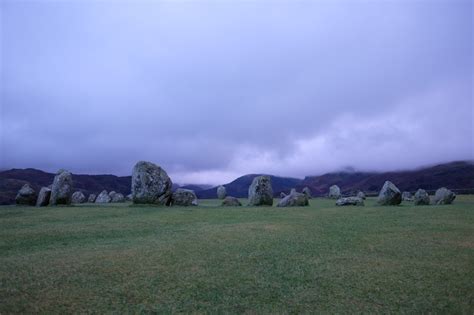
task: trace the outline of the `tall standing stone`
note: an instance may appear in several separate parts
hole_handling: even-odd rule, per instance
[[[259,206],[266,205],[273,206],[273,192],[271,182],[271,178],[268,176],[259,176],[254,178],[252,183],[249,188],[248,194],[249,204],[251,206]]]
[[[132,199],[134,204],[147,204],[170,205],[172,193],[172,182],[164,169],[150,162],[140,161],[134,166],[132,176]]]
[[[50,199],[51,193],[51,189],[47,187],[42,187],[40,190],[36,204],[37,207],[41,207],[48,206]]]
[[[55,206],[53,205],[58,205],[62,204],[67,205],[71,204],[71,200],[73,187],[72,175],[69,171],[65,170],[59,170],[56,175],[53,182],[52,186],[51,191],[50,205]]]
[[[329,189],[329,195],[328,193],[329,198],[334,199],[339,199],[341,197],[341,193],[340,188],[336,185],[332,185]]]
[[[390,181],[386,181],[383,186],[378,196],[377,203],[380,205],[398,205],[401,203],[402,199],[401,193],[399,189],[391,182]]]
[[[37,199],[37,195],[35,191],[29,184],[26,184],[22,186],[22,187],[18,192],[15,199],[17,205],[30,205],[34,206],[36,203]]]
[[[226,189],[226,188],[222,185],[217,188],[217,195],[218,199],[223,199],[225,198],[227,194]]]

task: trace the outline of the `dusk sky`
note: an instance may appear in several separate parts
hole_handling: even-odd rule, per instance
[[[62,167],[76,173],[130,175],[133,165],[139,160],[153,161],[163,167],[175,182],[217,184],[226,183],[246,173],[267,173],[284,176],[301,177],[352,167],[361,170],[386,170],[409,169],[440,162],[474,159],[473,100],[473,1],[270,1],[42,1],[2,0],[1,5],[0,55],[1,137],[0,169],[31,167],[53,172]]]

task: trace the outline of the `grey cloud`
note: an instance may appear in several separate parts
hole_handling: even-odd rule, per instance
[[[193,174],[192,180],[218,181],[206,174],[243,173],[258,167],[278,173],[293,172],[299,176],[342,165],[381,168],[388,166],[373,158],[336,153],[340,138],[332,126],[344,115],[356,115],[358,120],[372,122],[393,114],[393,106],[422,107],[428,121],[418,133],[433,134],[441,128],[456,136],[454,147],[429,136],[432,142],[417,154],[401,155],[390,167],[401,167],[439,160],[472,158],[472,5],[471,1],[331,2],[226,2],[35,2],[3,1],[2,6],[2,167],[36,167],[50,170],[65,167],[77,172],[128,174],[135,160],[146,159],[156,161],[185,181],[187,172]],[[298,143],[323,136],[334,144],[322,147],[328,152],[313,152],[314,156],[323,156],[332,161],[325,167],[309,165],[296,168],[287,162],[299,158]],[[390,149],[413,145],[410,137],[396,137],[396,131],[387,126],[363,134],[362,151],[370,152],[374,141]],[[443,91],[445,103],[403,105],[404,101],[429,91]],[[445,105],[457,110],[456,120],[435,114]],[[268,153],[273,158],[264,165],[255,160]],[[257,156],[243,162],[241,157],[251,151]],[[350,124],[339,128],[352,131]],[[403,112],[395,120],[404,121]],[[448,91],[453,84],[457,94]]]

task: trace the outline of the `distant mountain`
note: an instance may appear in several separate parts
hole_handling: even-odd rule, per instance
[[[297,188],[301,189],[306,186],[310,188],[314,195],[318,196],[322,196],[327,194],[331,185],[339,185],[343,194],[349,194],[361,190],[369,194],[376,195],[386,180],[390,180],[401,190],[415,192],[417,189],[422,188],[428,191],[434,191],[439,188],[444,186],[459,193],[474,193],[474,163],[471,161],[458,161],[414,170],[377,173],[378,172],[340,172],[330,173],[319,176],[310,176],[305,178]]]
[[[247,197],[248,193],[248,189],[252,182],[255,177],[263,174],[249,174],[238,178],[230,183],[224,185],[227,191],[227,195],[238,197]],[[269,175],[271,178],[273,191],[275,196],[279,196],[281,192],[289,193],[292,187],[293,188],[299,185],[302,181],[301,179],[284,177],[280,177]],[[217,186],[206,190],[197,191],[196,194],[200,199],[205,199],[216,198],[217,190]]]
[[[307,185],[315,196],[323,196],[327,194],[331,185],[336,184],[341,188],[343,194],[348,195],[360,190],[372,195],[376,194],[386,180],[390,180],[403,191],[416,191],[419,187],[431,192],[443,186],[453,190],[458,193],[474,193],[474,161],[460,161],[407,171],[381,172],[358,172],[351,169],[339,172],[328,173],[320,176],[308,176],[302,179],[274,176],[270,175],[275,196],[279,196],[281,192],[288,193],[293,187],[300,191]],[[13,204],[17,192],[25,183],[29,183],[37,192],[43,186],[51,185],[55,174],[29,168],[30,169],[13,169],[0,172],[0,204]],[[122,177],[111,175],[79,175],[73,174],[73,182],[75,190],[81,190],[86,196],[91,193],[99,193],[103,190],[120,192],[125,195],[130,193],[131,187],[131,176]],[[254,177],[259,176],[258,174],[250,174],[240,177],[225,185],[228,195],[242,198],[247,196],[249,187]],[[205,185],[195,185],[189,184],[181,187],[194,190],[200,199],[216,198],[216,187],[211,188]],[[173,190],[181,186],[173,183]]]

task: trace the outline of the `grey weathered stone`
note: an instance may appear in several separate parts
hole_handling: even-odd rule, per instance
[[[426,191],[422,189],[418,189],[414,196],[414,205],[429,205],[430,203],[430,199],[429,195]]]
[[[129,194],[125,197],[127,201],[132,201],[132,194]]]
[[[115,193],[111,195],[109,192],[109,197],[111,197],[111,202],[114,203],[118,203],[125,202],[125,196],[124,198],[123,194],[114,192]]]
[[[111,198],[107,192],[106,190],[103,190],[97,197],[95,201],[95,203],[109,203],[111,202]]]
[[[348,197],[344,198],[339,198],[336,202],[336,206],[365,206],[364,201],[362,198],[356,197]]]
[[[380,205],[398,205],[401,203],[402,199],[400,190],[391,182],[390,181],[386,181],[383,186],[379,194],[377,199],[377,203]]]
[[[37,195],[34,189],[28,184],[24,184],[17,194],[15,200],[17,205],[30,205],[34,206],[36,203],[37,199]]]
[[[337,185],[333,185],[329,188],[329,192],[328,197],[332,199],[339,199],[341,197],[341,193],[340,189]]]
[[[88,198],[88,203],[94,203],[97,197],[96,194],[90,194]]]
[[[402,200],[405,201],[413,201],[413,196],[410,192],[406,191],[405,190],[402,194]]]
[[[230,196],[226,196],[228,197],[225,197],[222,203],[222,206],[240,206],[242,205],[238,198]]]
[[[72,203],[77,204],[84,203],[86,200],[86,198],[84,194],[80,191],[77,191],[72,194],[71,201]]]
[[[51,189],[47,187],[42,187],[40,190],[36,204],[37,208],[38,207],[48,206],[49,204],[51,193]]]
[[[227,194],[226,189],[224,186],[219,186],[217,189],[217,195],[218,199],[223,199],[225,198]]]
[[[71,204],[73,186],[72,175],[69,171],[65,170],[59,170],[56,175],[53,182],[51,190],[50,204],[51,206],[62,204],[67,205]]]
[[[302,193],[307,194],[305,195],[309,198],[307,199],[311,199],[312,198],[312,194],[310,189],[308,187],[304,187],[302,191]]]
[[[290,192],[290,194],[293,194],[297,192],[295,188],[292,188]]]
[[[282,193],[281,191],[280,196],[281,199],[286,197],[287,196],[283,191]]]
[[[147,204],[170,205],[172,194],[172,182],[166,172],[160,167],[150,162],[140,161],[134,166],[132,176],[132,199],[134,204]]]
[[[269,176],[259,176],[254,178],[252,183],[249,188],[248,194],[249,206],[259,206],[266,205],[273,206],[273,192],[272,188],[271,179]]]
[[[366,198],[366,196],[364,192],[363,191],[360,191],[357,193],[357,197],[362,199],[365,200]]]
[[[304,206],[308,206],[309,204],[308,197],[306,194],[302,193],[292,192],[278,202],[277,207],[289,207]]]
[[[451,204],[454,200],[456,197],[455,193],[444,187],[440,188],[436,191],[436,192],[433,200],[435,204],[439,205],[444,204]]]
[[[172,205],[179,206],[197,206],[198,204],[198,200],[196,195],[194,191],[193,190],[178,188],[172,195]]]

